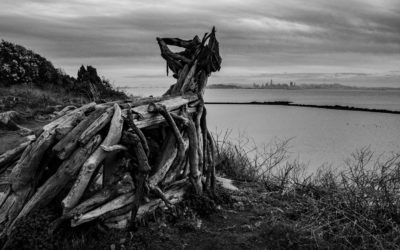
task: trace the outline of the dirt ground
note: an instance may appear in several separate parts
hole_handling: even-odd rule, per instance
[[[270,192],[266,192],[262,185],[255,183],[239,183],[240,190],[228,192],[219,188],[217,193],[220,201],[204,200],[190,197],[175,209],[182,211],[177,213],[169,211],[150,216],[145,225],[138,225],[136,229],[124,231],[102,229],[100,224],[93,223],[82,228],[68,229],[50,236],[47,231],[49,222],[53,221],[57,216],[44,210],[38,211],[25,220],[12,237],[14,242],[7,249],[108,249],[112,250],[127,249],[243,249],[312,249],[316,246],[303,235],[301,229],[296,228],[296,218],[292,218],[293,213],[286,209],[285,201],[277,198]],[[325,249],[322,245],[319,249]]]
[[[110,244],[110,249],[227,249],[312,249],[313,244],[304,239],[300,232],[294,229],[295,220],[288,218],[291,212],[285,210],[285,202],[277,200],[258,183],[235,183],[240,187],[240,191],[229,191],[229,201],[217,206],[215,211],[210,214],[202,215],[195,215],[184,218],[181,217],[175,221],[161,221],[153,222],[146,226],[140,227],[137,231],[115,240],[117,242]]]

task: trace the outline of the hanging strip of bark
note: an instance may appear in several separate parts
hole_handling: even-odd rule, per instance
[[[202,70],[199,72],[197,86],[198,88],[197,93],[199,93],[202,97],[204,94],[204,92],[207,84],[208,78],[207,74]]]
[[[215,184],[216,180],[215,171],[215,152],[216,146],[214,141],[209,131],[208,130],[207,138],[208,136],[208,140],[210,143],[210,154],[211,164],[209,169],[211,178],[210,179],[210,187],[213,194],[215,194]]]
[[[172,88],[171,92],[168,94],[180,94],[180,90],[181,90],[185,80],[189,71],[189,66],[187,63],[183,68],[183,69],[179,71],[179,76],[177,81],[176,84],[173,85]]]
[[[203,147],[203,164],[202,168],[204,173],[206,177],[206,182],[205,186],[207,190],[208,189],[210,188],[211,175],[210,170],[211,163],[210,152],[211,150],[209,146],[208,133],[207,122],[206,118],[207,114],[207,111],[205,107],[203,109],[203,114],[200,121],[201,129],[202,133]]]
[[[201,194],[202,193],[202,189],[201,174],[199,170],[198,144],[198,139],[195,125],[193,121],[189,115],[189,122],[187,127],[187,131],[189,139],[189,149],[188,149],[190,168],[190,179],[194,187],[197,194]]]
[[[198,142],[198,148],[199,166],[199,171],[202,173],[204,173],[203,162],[203,140],[201,124],[201,117],[203,116],[204,104],[202,103],[201,102],[198,106],[198,110],[196,114],[195,121],[195,125],[197,134]]]
[[[77,205],[84,192],[90,181],[93,174],[100,164],[108,154],[99,146],[94,153],[89,157],[83,165],[76,181],[72,188],[68,194],[62,202],[62,205],[64,209],[64,212],[67,212]],[[119,104],[114,104],[114,114],[111,123],[109,131],[107,135],[102,144],[102,145],[106,146],[110,146],[114,145],[118,143],[121,137],[123,124],[123,120],[121,114],[121,110],[118,105]]]
[[[193,64],[186,76],[185,80],[184,81],[180,90],[180,93],[183,94],[190,90],[191,84],[194,80],[194,76],[196,72],[197,63],[197,59]]]
[[[203,145],[203,170],[206,169],[207,159],[206,161],[207,156],[208,144],[208,137],[207,118],[207,110],[204,106],[203,108],[203,113],[200,122],[201,129],[202,133]]]
[[[135,125],[134,120],[133,114],[131,109],[130,108],[127,110],[127,114],[126,121],[128,125],[134,132],[136,134],[139,136],[141,143],[146,154],[146,156],[149,156],[150,151],[149,148],[146,138],[142,131]]]

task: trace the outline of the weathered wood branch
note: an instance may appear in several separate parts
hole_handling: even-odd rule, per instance
[[[201,194],[202,192],[201,172],[199,170],[199,163],[198,146],[199,148],[198,142],[198,138],[195,125],[193,121],[189,115],[189,123],[187,127],[187,131],[189,139],[189,147],[188,151],[190,166],[190,179],[194,187],[197,194]]]
[[[210,132],[208,130],[207,132],[207,138],[209,142],[209,148],[210,146],[209,154],[210,164],[209,168],[210,174],[210,187],[212,192],[215,193],[215,183],[216,179],[215,168],[215,143]]]
[[[147,180],[151,167],[149,166],[148,159],[146,155],[140,140],[139,136],[133,133],[125,132],[124,135],[124,140],[128,145],[132,153],[136,158],[139,167],[135,170],[131,168],[131,174],[133,178],[134,176],[136,190],[135,191],[135,196],[132,208],[131,213],[132,218],[135,218],[139,206],[144,195],[145,189],[145,184]]]
[[[108,155],[100,146],[86,161],[82,167],[80,172],[76,181],[66,198],[62,202],[65,212],[70,210],[77,205],[85,190],[88,185],[91,178],[93,174],[99,165],[104,159]],[[114,112],[109,131],[106,137],[102,143],[102,145],[107,146],[111,146],[118,143],[121,137],[123,124],[123,120],[121,114],[121,110],[117,104],[114,104]]]
[[[165,40],[158,38],[157,39],[157,40],[159,44],[161,52],[161,55],[165,58],[169,58],[184,62],[185,63],[190,63],[191,61],[191,59],[185,57],[177,53],[174,53],[170,50],[165,42]]]
[[[87,213],[81,214],[76,214],[76,215],[71,221],[71,226],[74,227],[79,225],[93,220],[108,212],[115,210],[130,204],[133,203],[134,199],[135,198],[133,192],[128,192],[130,193],[123,194],[112,200]]]
[[[32,141],[28,141],[21,144],[15,148],[7,151],[1,155],[0,156],[0,173],[4,171],[8,164],[17,160],[21,155],[25,149],[31,142]]]
[[[67,119],[69,119],[71,115],[75,115],[74,114],[79,112],[83,114],[94,110],[96,106],[96,103],[92,102],[92,103],[87,104],[77,109],[75,109],[66,113],[65,115],[60,117],[52,122],[46,125],[40,130],[38,134],[39,134],[44,131],[49,131],[64,123]]]
[[[198,142],[198,148],[199,166],[199,170],[200,172],[204,172],[203,163],[203,143],[204,143],[202,134],[201,121],[201,117],[203,116],[204,104],[205,103],[201,102],[198,107],[198,110],[195,117],[195,125],[197,134]]]
[[[114,111],[116,106],[120,107],[118,105],[114,105],[114,107],[110,108],[109,108],[101,115],[87,128],[83,131],[79,138],[80,145],[81,144],[86,144],[88,140],[96,134],[103,128],[107,125],[113,116]]]
[[[177,38],[158,38],[162,41],[167,45],[172,45],[185,48],[190,49],[200,44],[201,42],[198,36],[197,35],[191,40],[185,40]]]
[[[150,103],[148,108],[149,112],[155,112],[159,113],[166,119],[167,123],[171,128],[176,139],[178,146],[177,158],[177,162],[179,162],[183,161],[185,153],[184,148],[184,143],[183,138],[175,122],[170,113],[169,113],[164,105],[151,104]],[[153,171],[158,171],[158,168]]]
[[[185,79],[180,90],[180,93],[183,94],[188,91],[191,90],[193,90],[192,85],[192,84],[194,81],[194,76],[196,72],[197,62],[197,60],[195,60],[188,73],[187,74]]]
[[[150,151],[149,148],[146,138],[142,131],[135,125],[133,114],[131,109],[129,109],[128,108],[126,122],[127,120],[128,125],[138,137],[139,137],[144,150],[147,156],[149,156]]]
[[[27,203],[17,217],[16,221],[21,218],[25,216],[31,211],[36,208],[44,207],[45,206],[52,201],[53,198],[69,183],[70,183],[77,174],[80,168],[85,161],[90,155],[99,145],[101,141],[100,135],[97,135],[90,140],[85,146],[80,148],[74,152],[68,160],[64,161],[55,174],[54,174],[41,186]]]
[[[134,187],[131,184],[125,185],[116,184],[118,185],[111,185],[104,188],[99,191],[93,195],[88,199],[82,202],[74,208],[68,212],[64,214],[58,219],[53,222],[50,226],[50,232],[53,232],[62,222],[72,218],[77,219],[82,215],[96,208],[121,195],[126,194],[132,192]]]
[[[100,108],[93,112],[79,123],[77,126],[53,147],[53,151],[56,152],[59,159],[63,160],[67,158],[78,146],[78,140],[82,133],[104,112],[104,108]]]

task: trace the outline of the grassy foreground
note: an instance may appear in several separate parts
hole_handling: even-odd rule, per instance
[[[243,143],[233,144],[226,141],[224,136],[220,141],[219,153],[220,161],[218,171],[228,176],[248,182],[254,182],[263,186],[266,195],[263,199],[267,207],[276,208],[275,212],[271,214],[271,222],[266,230],[277,230],[281,235],[281,239],[274,239],[285,243],[282,248],[305,249],[400,249],[400,154],[383,155],[377,156],[367,148],[361,149],[351,155],[344,163],[343,170],[337,171],[327,168],[322,168],[312,175],[304,175],[304,166],[295,161],[283,163],[287,158],[288,141],[276,143],[261,152],[256,149],[252,149],[254,157],[250,160],[249,153]]]

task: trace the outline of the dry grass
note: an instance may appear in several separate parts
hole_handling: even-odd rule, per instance
[[[343,170],[337,171],[327,168],[322,168],[312,175],[304,176],[304,166],[296,161],[292,162],[288,161],[288,140],[271,144],[262,150],[253,149],[249,152],[247,143],[242,139],[235,144],[228,141],[229,132],[222,135],[216,136],[218,147],[218,159],[220,163],[217,168],[219,172],[233,179],[251,181],[262,182],[270,196],[270,205],[275,206],[283,211],[283,215],[271,219],[271,227],[283,227],[283,231],[291,232],[295,235],[301,235],[297,240],[299,244],[311,249],[400,249],[400,154],[391,154],[375,156],[368,148],[363,148],[352,154],[344,163]]]
[[[62,89],[56,89],[46,90],[23,85],[19,86],[9,87],[0,88],[0,111],[13,110],[29,115],[34,115],[39,112],[46,112],[46,110],[49,106],[62,105],[81,105],[88,102],[88,99],[82,97],[78,97],[71,93],[69,93]]]

